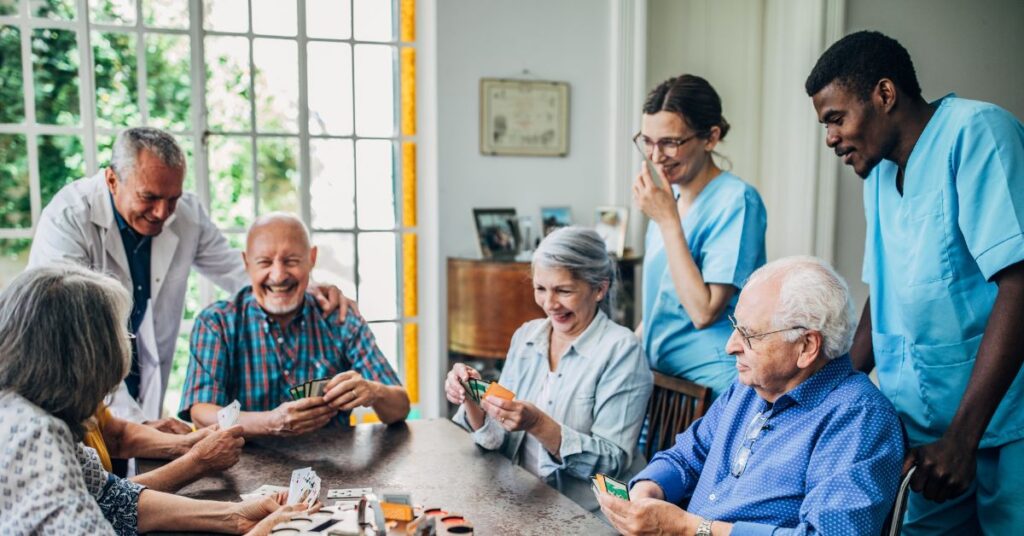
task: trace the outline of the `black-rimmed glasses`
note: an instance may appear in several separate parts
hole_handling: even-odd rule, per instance
[[[639,131],[632,139],[633,142],[639,150],[649,157],[653,154],[654,147],[657,146],[661,154],[670,157],[675,157],[680,147],[689,141],[699,136],[696,134],[683,138],[664,138],[657,140],[653,140],[645,136]]]
[[[736,320],[733,315],[728,315],[727,317],[733,328],[741,337],[744,341],[745,346],[751,351],[752,349],[751,339],[760,339],[766,336],[796,329],[809,329],[803,326],[794,326],[777,330],[753,334],[747,333],[746,330],[738,325]]]
[[[752,452],[751,448],[753,444],[759,437],[761,433],[765,428],[769,416],[759,411],[752,420],[745,434],[740,447],[733,461],[730,473],[737,478],[742,474],[746,467]]]

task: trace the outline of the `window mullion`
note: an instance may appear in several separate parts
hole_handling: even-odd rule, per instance
[[[77,40],[79,48],[79,75],[80,115],[83,129],[85,134],[82,139],[86,166],[86,175],[90,176],[98,172],[95,109],[95,80],[93,74],[93,58],[91,42],[91,31],[88,7],[88,0],[76,0],[80,16],[77,22]]]
[[[191,113],[193,148],[193,172],[198,198],[209,214],[212,210],[208,166],[206,95],[205,45],[203,27],[202,0],[189,0],[190,8],[190,53],[191,57],[190,78],[193,82],[191,88]]]
[[[142,0],[136,0],[136,18],[134,31],[136,36],[136,42],[135,47],[137,72],[136,75],[138,106],[141,124],[145,125],[149,125],[149,119],[148,100],[146,96],[148,81],[147,63],[145,54],[146,46],[145,40],[146,34],[144,30],[143,19]]]
[[[312,227],[311,216],[311,198],[310,194],[311,176],[311,158],[309,124],[309,110],[307,89],[308,79],[308,66],[305,1],[299,1],[297,5],[297,16],[298,34],[297,39],[298,59],[299,95],[298,126],[300,146],[299,151],[299,216],[310,228]]]
[[[250,124],[249,135],[251,144],[250,151],[251,158],[254,210],[253,219],[260,213],[260,193],[257,139],[256,135],[257,129],[257,122],[255,95],[255,86],[256,68],[254,58],[254,41],[252,8],[251,1],[247,1],[248,28],[246,35],[248,41],[249,63],[249,86]]]

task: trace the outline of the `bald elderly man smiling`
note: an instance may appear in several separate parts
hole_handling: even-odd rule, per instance
[[[383,423],[405,420],[410,408],[409,399],[395,372],[377,346],[367,323],[356,311],[349,312],[343,324],[326,321],[307,289],[317,252],[303,223],[293,215],[277,213],[261,217],[250,227],[243,259],[252,284],[239,291],[232,299],[213,303],[197,317],[191,337],[191,355],[179,416],[205,426],[217,422],[217,412],[237,398],[241,404],[240,422],[246,436],[287,436],[313,432],[333,422],[347,427],[351,410],[360,407],[371,407]],[[323,395],[292,400],[288,389],[320,378],[330,378]]]

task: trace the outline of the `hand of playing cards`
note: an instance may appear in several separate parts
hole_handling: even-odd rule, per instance
[[[321,486],[321,479],[311,467],[307,467],[293,471],[290,483],[288,496],[286,504],[296,504],[301,502],[309,506],[313,505],[319,497]]]
[[[592,479],[593,484],[597,492],[611,495],[621,499],[629,501],[630,499],[627,485],[604,474],[598,473]]]
[[[306,382],[306,383],[292,387],[289,392],[293,400],[297,400],[310,397],[319,397],[324,395],[326,389],[326,385],[330,382],[330,378],[321,378]]]
[[[469,378],[465,380],[458,379],[465,391],[468,398],[479,404],[482,400],[488,396],[495,396],[507,400],[512,400],[516,397],[514,393],[496,382],[487,382],[474,378]]]

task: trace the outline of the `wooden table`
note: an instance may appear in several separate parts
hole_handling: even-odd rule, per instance
[[[464,515],[474,526],[476,535],[488,535],[615,534],[611,527],[499,453],[485,451],[476,446],[466,432],[447,420],[434,419],[411,422],[387,427],[380,424],[361,424],[352,429],[331,428],[296,438],[262,438],[248,441],[238,464],[220,476],[204,478],[181,490],[178,494],[194,498],[239,501],[239,495],[265,484],[287,486],[293,469],[311,466],[322,479],[322,494],[333,488],[372,487],[374,491],[399,490],[411,493],[414,503],[433,506]],[[142,460],[139,465],[142,472],[157,467],[157,462]]]

